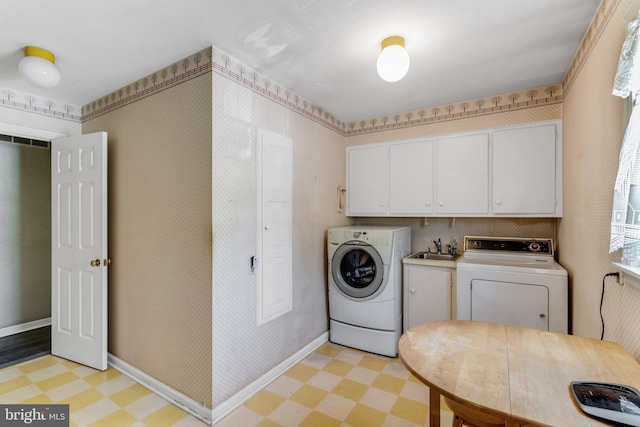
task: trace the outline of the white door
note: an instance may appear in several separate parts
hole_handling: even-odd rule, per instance
[[[387,145],[368,147],[351,147],[347,149],[347,215],[368,215],[387,214],[389,193],[388,186],[388,174],[389,152]]]
[[[292,139],[262,129],[258,133],[257,152],[257,173],[258,213],[257,254],[259,262],[257,269],[256,317],[258,326],[292,310],[292,174]]]
[[[489,196],[488,192],[489,180],[489,137],[487,133],[438,139],[436,146],[436,214],[487,214],[489,210]]]
[[[52,220],[52,354],[101,370],[107,369],[107,252],[107,133],[101,132],[80,136],[52,139],[51,144],[51,155],[52,191],[51,196]]]
[[[493,212],[500,214],[554,214],[556,210],[556,129],[554,124],[549,125],[497,131],[493,133]]]
[[[424,215],[433,213],[433,173],[433,140],[393,144],[389,147],[389,208],[390,214],[413,214]]]
[[[489,280],[476,279],[471,282],[471,320],[499,323],[514,326],[538,329],[549,331],[549,290],[546,286],[533,284],[495,281]]]
[[[406,264],[404,266],[405,300],[404,326],[405,331],[415,326],[428,322],[452,319],[452,270],[448,268],[431,267]]]

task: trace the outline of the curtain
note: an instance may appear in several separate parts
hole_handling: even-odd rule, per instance
[[[634,107],[626,129],[619,156],[619,167],[615,182],[611,226],[610,252],[623,248],[622,257],[624,263],[640,265],[640,108]],[[625,98],[640,92],[640,18],[629,24],[626,38],[621,51],[618,67],[614,83],[613,94]]]

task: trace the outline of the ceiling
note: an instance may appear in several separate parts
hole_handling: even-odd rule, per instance
[[[111,0],[102,2],[81,0],[3,0],[2,36],[0,40],[0,86],[70,104],[84,105],[204,48],[213,45],[284,87],[290,89],[343,121],[347,122],[547,85],[561,82],[601,0],[246,0],[224,1],[202,0]],[[62,76],[61,84],[53,89],[38,89],[22,81],[16,70],[25,45],[34,45],[53,51]],[[390,35],[404,36],[412,66],[404,80],[388,84],[377,76],[375,66],[381,40]]]

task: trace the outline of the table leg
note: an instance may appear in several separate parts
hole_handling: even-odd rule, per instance
[[[440,393],[432,388],[430,388],[429,393],[430,394],[429,399],[429,427],[440,427]]]

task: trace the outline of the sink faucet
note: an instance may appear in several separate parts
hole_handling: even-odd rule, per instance
[[[440,237],[437,241],[435,240],[433,240],[434,243],[436,247],[437,254],[442,254],[442,245]]]

